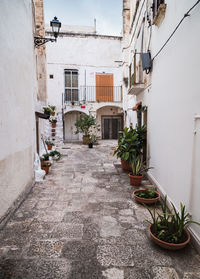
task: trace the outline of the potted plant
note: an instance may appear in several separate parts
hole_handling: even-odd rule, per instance
[[[46,140],[45,141],[45,142],[47,146],[48,150],[52,150],[52,146],[54,146],[54,143],[48,139]]]
[[[52,151],[49,153],[49,157],[50,156],[57,161],[59,161],[60,160],[62,156],[60,152],[56,150]]]
[[[49,116],[51,115],[51,109],[48,107],[43,107],[44,113]]]
[[[52,128],[56,128],[57,118],[55,117],[50,117],[49,122],[51,123],[52,127]]]
[[[89,139],[90,129],[94,129],[98,127],[98,125],[94,116],[90,115],[81,115],[81,117],[80,118],[76,120],[75,125],[76,129],[75,134],[82,133],[83,135],[83,144],[88,144]]]
[[[90,136],[89,134],[88,142],[88,146],[89,148],[93,148],[93,144],[97,141],[97,139],[96,135],[92,134]]]
[[[41,167],[44,171],[45,169],[46,174],[50,173],[49,172],[49,167],[51,166],[51,162],[49,160],[49,155],[50,154],[46,153],[42,155],[41,160]]]
[[[152,222],[147,221],[150,223],[149,230],[150,235],[154,242],[163,248],[170,250],[178,250],[183,248],[189,243],[190,239],[190,235],[187,229],[186,229],[188,225],[192,223],[195,224],[200,225],[200,223],[191,220],[189,213],[186,213],[186,210],[182,203],[180,205],[180,213],[176,210],[175,206],[171,203],[173,208],[172,212],[167,212],[167,197],[165,197],[164,201],[161,207],[162,212],[156,213],[154,207],[154,212],[152,213],[149,208],[146,207],[150,214],[152,218]]]
[[[151,187],[152,188],[143,189],[139,189],[134,191],[133,194],[134,197],[137,202],[144,204],[152,204],[157,202],[160,198],[160,194],[156,191],[155,190],[155,189]]]
[[[133,186],[140,186],[143,176],[144,172],[146,172],[152,167],[147,167],[143,161],[142,157],[141,155],[137,156],[134,155],[131,160],[131,164],[130,162],[131,168],[131,173],[129,173],[130,183]]]
[[[54,116],[55,114],[56,106],[54,106],[48,105],[47,107],[43,107],[44,113],[48,115]]]
[[[51,116],[55,116],[55,114],[56,106],[53,106],[49,105],[48,107],[50,108],[50,112]]]
[[[52,129],[51,136],[54,137],[56,136],[56,132],[55,129]]]
[[[142,150],[145,142],[146,140],[146,126],[142,126],[141,128],[136,127],[136,129],[130,128],[125,127],[121,136],[118,141],[118,146],[116,150],[114,151],[114,155],[118,155],[116,157],[121,159],[122,170],[130,171],[131,167],[130,166],[130,161],[133,156],[136,155],[142,154]]]

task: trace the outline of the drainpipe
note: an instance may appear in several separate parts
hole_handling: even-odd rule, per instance
[[[64,95],[62,92],[62,116],[63,130],[63,143],[65,139],[65,127],[64,123],[65,125],[64,120]]]

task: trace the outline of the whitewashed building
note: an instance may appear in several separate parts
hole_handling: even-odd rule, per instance
[[[126,125],[137,124],[137,114],[142,114],[143,123],[147,124],[148,136],[148,150],[149,164],[154,168],[149,171],[149,176],[162,193],[179,208],[180,202],[185,204],[193,219],[200,222],[200,175],[199,171],[200,161],[200,88],[199,77],[200,73],[199,66],[200,56],[199,47],[200,39],[199,35],[200,21],[200,4],[196,1],[170,1],[166,0],[142,1],[136,0],[132,1],[123,0],[123,75],[124,83],[123,87],[124,97],[123,105],[126,117]],[[143,71],[141,53],[148,53],[149,50],[152,60],[152,68],[149,74]],[[200,227],[192,225],[190,229],[196,244],[200,244]]]
[[[45,48],[43,45],[40,49],[36,49],[34,45],[34,36],[44,35],[43,4],[43,0],[29,0],[23,1],[13,0],[11,5],[10,1],[2,0],[0,3],[0,14],[2,22],[6,22],[6,29],[4,24],[0,24],[0,36],[1,40],[0,49],[1,57],[0,78],[1,88],[0,95],[1,99],[0,106],[0,195],[0,226],[3,225],[22,200],[30,190],[34,183],[34,168],[35,154],[40,151],[41,145],[41,135],[43,132],[44,123],[42,107],[46,104],[46,71]]]
[[[62,26],[60,33],[59,40],[56,44],[47,44],[47,80],[48,102],[50,104],[56,105],[59,119],[57,133],[63,141],[77,141],[81,140],[82,135],[76,135],[74,123],[81,114],[91,114],[97,117],[99,124],[101,124],[101,131],[99,135],[104,139],[109,139],[118,138],[119,132],[123,126],[122,99],[122,86],[121,47],[121,37],[101,35],[96,34],[95,27],[77,26]],[[51,32],[47,29],[46,34],[52,36]]]

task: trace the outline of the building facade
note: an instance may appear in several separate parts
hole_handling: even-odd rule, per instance
[[[195,5],[196,1],[156,1],[123,0],[123,7],[123,75],[124,85],[123,83],[124,101],[123,106],[126,117],[126,125],[136,124],[140,113],[142,117],[142,124],[146,124],[148,137],[147,155],[149,159],[149,165],[153,167],[149,172],[149,177],[158,187],[163,194],[179,208],[181,202],[185,204],[193,219],[200,222],[199,208],[200,200],[200,176],[198,170],[200,163],[200,147],[198,143],[200,138],[200,85],[198,81],[199,71],[198,63],[200,56],[198,49],[200,39],[197,35],[200,25],[199,17],[200,13],[200,4]],[[200,228],[193,224],[190,228],[196,243],[200,243]],[[145,68],[144,58],[144,54],[151,55],[152,66],[150,70]]]
[[[45,87],[40,91],[41,84],[45,84],[46,77],[40,75],[41,68],[45,70],[45,59],[40,63],[40,59],[45,57],[45,52],[39,54],[34,45],[34,36],[37,30],[42,26],[36,25],[37,20],[43,21],[43,4],[41,0],[12,1],[12,9],[9,1],[2,0],[0,4],[0,9],[1,19],[6,22],[7,28],[2,23],[0,26],[1,46],[0,44],[1,56],[1,63],[0,74],[1,90],[0,131],[1,139],[0,162],[0,194],[1,198],[0,205],[0,224],[4,224],[7,218],[18,205],[34,183],[34,169],[35,153],[39,150],[42,125],[43,120],[38,120],[38,113],[42,113],[42,108],[46,101],[46,96]],[[41,125],[37,127],[37,121],[40,121]]]
[[[61,128],[57,135],[69,142],[81,140],[82,135],[76,135],[74,123],[81,114],[91,114],[97,118],[101,128],[99,136],[104,139],[109,139],[118,138],[119,132],[123,126],[122,99],[122,86],[121,47],[121,37],[98,35],[96,33],[95,27],[73,26],[62,26],[59,41],[55,44],[49,44],[47,47],[47,77],[48,103],[57,106],[58,118],[64,122],[57,126]],[[46,34],[52,36],[51,32],[47,30]],[[61,116],[63,112],[63,119]]]

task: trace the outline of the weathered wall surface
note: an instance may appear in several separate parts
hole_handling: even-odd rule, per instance
[[[124,96],[124,106],[127,110],[129,105],[141,101],[143,105],[148,106],[148,144],[150,163],[154,168],[149,171],[151,177],[160,188],[162,192],[167,194],[169,199],[179,208],[180,202],[184,203],[194,219],[200,222],[199,208],[200,200],[200,195],[199,188],[200,178],[198,170],[200,164],[199,149],[198,143],[200,132],[200,121],[198,117],[195,118],[195,114],[200,114],[200,85],[198,81],[199,73],[199,67],[198,63],[200,56],[198,49],[200,38],[197,36],[200,25],[199,19],[200,11],[200,5],[198,5],[183,22],[178,30],[170,41],[160,54],[155,59],[153,64],[152,79],[148,88],[136,96]],[[164,1],[167,5],[165,17],[159,27],[153,25],[150,46],[152,57],[156,54],[168,38],[185,13],[191,8],[195,1]],[[128,63],[132,60],[131,51],[135,48],[137,37],[130,42]],[[200,228],[195,225],[191,227],[199,242],[200,240]],[[128,124],[136,120],[136,113],[130,112]],[[141,19],[136,20],[137,24],[136,35],[140,27],[139,23],[143,20],[144,10],[141,14]],[[144,41],[147,43],[149,39],[149,33],[144,34]],[[132,32],[134,32],[134,23],[133,28]]]
[[[0,218],[5,214],[8,209],[24,190],[33,180],[33,162],[34,140],[35,140],[34,131],[35,124],[34,119],[34,102],[33,98],[35,85],[34,56],[32,10],[32,0],[26,0],[20,1],[16,0],[12,1],[12,9],[10,1],[2,0],[0,3],[0,14],[2,22],[6,23],[7,29],[4,24],[0,24],[0,33],[1,41],[0,48],[1,56],[0,79],[1,89],[0,93],[1,97],[0,108],[0,133],[1,137],[0,160]]]
[[[96,78],[95,80],[96,73],[112,73],[114,76],[114,86],[118,86],[121,85],[122,79],[120,63],[121,57],[121,48],[120,50],[121,41],[119,37],[115,37],[88,35],[63,35],[63,37],[59,37],[56,43],[49,44],[46,46],[47,50],[47,78],[48,98],[48,102],[57,106],[59,111],[61,109],[62,101],[62,93],[64,93],[64,69],[75,69],[79,71],[79,86],[96,86]],[[49,75],[54,75],[53,79],[49,79]]]
[[[36,58],[36,65],[37,77],[38,87],[36,95],[37,106],[40,108],[41,107],[46,103],[46,46],[45,44],[35,48]],[[35,12],[35,36],[41,37],[45,37],[44,15],[44,7],[43,0],[34,0]]]
[[[183,23],[172,39],[159,56],[154,61],[152,79],[152,87],[149,100],[149,143],[150,147],[151,165],[155,167],[151,172],[151,174],[178,207],[181,200],[191,211],[193,218],[200,222],[199,206],[200,202],[199,183],[199,174],[195,171],[200,164],[200,158],[194,160],[194,155],[198,150],[198,146],[194,144],[195,138],[199,137],[199,128],[197,128],[197,135],[194,134],[194,123],[200,120],[194,120],[195,113],[200,113],[200,83],[198,82],[199,76],[199,66],[198,62],[200,59],[199,47],[200,39],[197,35],[199,31],[200,25],[199,17],[200,15],[200,4],[191,12],[191,16],[185,19]],[[185,1],[180,3],[180,1],[166,1],[167,7],[165,18],[160,27],[154,27],[152,37],[152,46],[154,56],[175,27],[178,22],[185,13],[192,6],[195,1]],[[200,239],[200,228],[194,225],[194,229]]]

